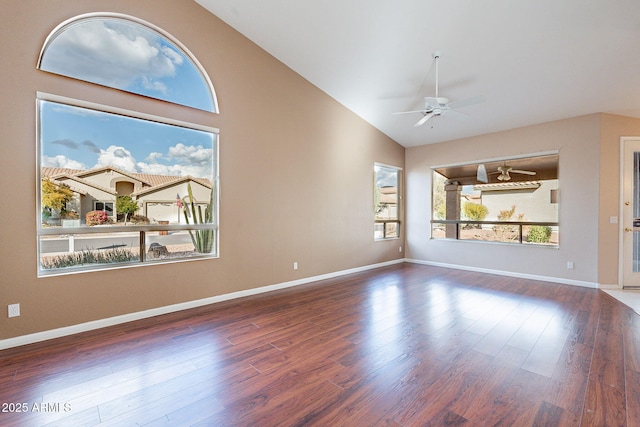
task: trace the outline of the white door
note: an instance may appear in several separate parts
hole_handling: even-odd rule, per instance
[[[640,137],[622,137],[621,142],[622,158],[622,186],[621,245],[620,258],[622,287],[627,288],[640,287]]]

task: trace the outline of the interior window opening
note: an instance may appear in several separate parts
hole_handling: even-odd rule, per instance
[[[557,247],[559,243],[558,209],[559,202],[558,153],[514,158],[432,168],[432,239],[468,240],[541,245]]]

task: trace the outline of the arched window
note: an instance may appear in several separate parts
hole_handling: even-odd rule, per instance
[[[64,95],[38,92],[38,179],[40,196],[37,202],[38,215],[42,217],[38,227],[39,276],[180,260],[218,257],[218,129],[170,117],[161,117],[145,111],[125,109],[87,100],[78,100]],[[217,103],[211,82],[201,65],[183,45],[160,29],[135,18],[112,14],[91,14],[73,18],[57,26],[45,41],[38,64],[38,69],[74,79],[79,86],[94,83],[124,91],[124,98],[140,95],[172,103],[217,113]]]
[[[194,56],[178,41],[162,30],[136,18],[113,14],[90,14],[76,17],[64,22],[54,29],[45,42],[38,63],[38,68],[45,71],[195,108],[218,113],[214,89],[208,76]]]

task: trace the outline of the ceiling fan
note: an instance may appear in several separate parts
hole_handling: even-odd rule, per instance
[[[441,53],[437,51],[432,54],[435,60],[436,74],[435,97],[424,97],[425,105],[424,109],[419,110],[396,112],[392,114],[403,114],[422,113],[423,117],[419,121],[415,123],[415,127],[421,126],[434,116],[440,116],[450,111],[453,111],[458,108],[475,104],[482,102],[486,99],[482,96],[479,96],[456,102],[452,102],[447,98],[439,96],[438,88],[439,84],[439,71],[438,66]]]
[[[497,174],[497,179],[500,181],[507,181],[511,180],[510,173],[523,174],[532,176],[537,175],[535,171],[522,170],[518,169],[514,169],[510,166],[505,163],[503,165],[497,167],[497,171],[487,174],[486,169],[484,164],[478,165],[477,180],[484,183],[488,183],[488,175],[492,175]]]

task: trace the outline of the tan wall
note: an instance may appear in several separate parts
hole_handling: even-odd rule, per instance
[[[2,243],[0,247],[0,339],[7,338],[153,308],[403,258],[398,249],[403,240],[373,242],[373,201],[372,178],[374,161],[404,167],[404,149],[193,2],[145,0],[84,1],[64,0],[3,2],[3,21],[0,30],[3,39],[0,88],[3,154],[0,158],[4,207],[0,212]],[[220,238],[221,258],[217,259],[42,278],[37,279],[35,190],[36,90],[164,116],[168,115],[220,129]],[[108,10],[137,16],[166,30],[189,48],[208,71],[217,92],[221,114],[214,115],[140,97],[133,98],[116,91],[35,70],[38,54],[48,33],[61,22],[78,14]],[[8,319],[5,306],[11,303],[21,303],[21,317]],[[292,264],[297,261],[300,269],[293,271]]]
[[[600,114],[586,116],[553,122],[460,140],[408,149],[406,153],[407,199],[407,257],[419,260],[508,272],[549,277],[592,284],[598,282],[598,239],[600,128]],[[559,151],[559,197],[560,249],[535,246],[496,244],[430,239],[431,195],[430,167],[450,164],[554,151]],[[567,261],[574,261],[575,270],[567,269]]]

